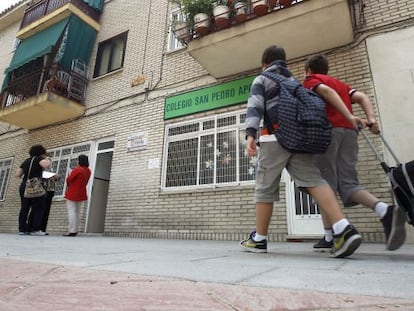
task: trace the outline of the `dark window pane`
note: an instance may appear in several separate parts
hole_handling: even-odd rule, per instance
[[[109,141],[107,142],[99,143],[98,148],[98,150],[102,150],[115,148],[114,147],[114,141]]]
[[[175,187],[195,185],[196,184],[197,166],[197,161],[198,139],[194,138],[175,142],[171,142],[168,147],[166,187]]]
[[[127,33],[124,33],[105,41],[99,43],[98,48],[94,73],[94,77],[96,77],[119,69],[123,67],[126,45],[127,37]]]

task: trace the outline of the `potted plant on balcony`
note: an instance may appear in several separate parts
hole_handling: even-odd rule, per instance
[[[282,7],[288,7],[292,4],[293,0],[278,0],[279,5]]]
[[[281,8],[288,7],[292,4],[293,0],[268,0],[267,6],[268,4],[269,11],[272,11],[277,5]]]
[[[277,4],[278,0],[268,0],[268,5],[269,11],[272,11]]]
[[[213,11],[215,27],[218,29],[220,29],[224,28],[228,26],[230,21],[229,17],[230,13],[230,9],[228,5],[229,0],[216,0],[214,3],[213,7]]]
[[[197,34],[204,35],[208,33],[210,29],[210,18],[213,14],[213,0],[182,0],[183,10],[187,17],[187,20],[194,22],[194,28]]]
[[[247,20],[247,16],[249,11],[249,6],[250,0],[235,0],[232,5],[233,7],[234,17],[237,22],[237,23],[241,23]]]
[[[253,12],[256,16],[260,16],[265,15],[268,11],[269,9],[267,0],[251,0]]]

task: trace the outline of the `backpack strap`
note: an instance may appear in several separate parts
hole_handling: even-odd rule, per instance
[[[280,75],[279,74],[268,71],[265,71],[261,74],[264,76],[280,84],[282,81],[287,80],[287,79]],[[267,130],[269,134],[273,134],[275,130],[271,121],[269,120],[266,107],[266,101],[264,104],[264,121],[266,125]]]
[[[296,90],[300,85],[300,83],[295,80],[292,80],[276,72],[268,71],[263,71],[262,75],[278,83],[279,85],[283,83],[283,84],[290,93],[295,94]],[[266,124],[266,127],[269,133],[274,133],[275,130],[272,123],[269,119],[267,114],[266,105],[265,103],[264,108],[264,120]]]
[[[35,157],[34,156],[31,160],[27,176],[26,180],[30,179],[30,174],[33,162]]]
[[[409,175],[406,168],[406,164],[402,164],[402,171],[405,178],[407,184],[412,194],[413,196],[414,194],[414,188]]]
[[[293,94],[296,90],[298,86],[299,87],[301,85],[296,79],[292,80],[276,72],[266,71],[265,71],[261,74],[264,76],[276,82],[280,83],[284,83],[284,85],[288,87],[288,88]]]
[[[283,76],[277,73],[269,71],[265,71],[261,74],[264,76],[279,83],[286,81],[288,79]]]

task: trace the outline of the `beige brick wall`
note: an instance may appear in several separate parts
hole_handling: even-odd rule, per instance
[[[364,31],[375,29],[373,30],[378,30],[382,28],[388,28],[391,26],[402,26],[400,24],[413,24],[414,12],[414,2],[409,0],[400,1],[380,0],[364,0],[365,6],[364,11],[365,19],[366,23],[361,30]]]
[[[43,143],[48,149],[112,136],[115,142],[105,226],[105,234],[119,236],[240,240],[255,226],[255,212],[253,202],[253,186],[237,187],[194,192],[162,193],[160,189],[161,179],[161,169],[148,169],[148,159],[158,158],[162,160],[164,136],[163,106],[165,97],[177,93],[207,86],[217,82],[184,50],[168,52],[166,48],[168,7],[165,0],[142,1],[139,5],[130,0],[113,0],[107,2],[101,21],[102,28],[98,35],[98,43],[128,30],[128,41],[123,70],[90,81],[87,95],[87,111],[84,118],[26,133],[22,131],[0,135],[0,158],[14,156],[13,174],[24,159],[30,146],[35,143]],[[375,104],[374,91],[364,39],[346,47],[326,52],[330,61],[332,75],[344,80],[354,87],[369,94]],[[402,1],[392,5],[392,1],[366,1],[366,29],[389,26],[404,19],[413,19],[413,1]],[[386,178],[367,145],[361,139],[359,168],[361,183],[381,199],[390,202],[390,195]],[[382,241],[382,229],[374,213],[359,206],[345,210],[346,215],[357,224],[367,241]],[[0,203],[0,231],[7,232],[16,232],[19,201],[17,193],[18,181],[12,177],[9,185],[6,201]],[[281,202],[276,205],[270,231],[270,240],[283,241],[288,234],[284,194],[282,190]],[[60,233],[66,231],[66,218],[65,201],[59,200],[53,203],[49,224],[50,232]],[[142,151],[127,152],[126,146],[128,135],[142,131],[149,131],[148,148]],[[172,123],[217,113],[245,108],[244,104],[233,107],[168,121]],[[303,77],[304,58],[291,61],[289,66],[297,78]],[[142,74],[145,78],[145,84],[131,87],[131,81]],[[97,47],[96,43],[92,56],[90,70],[93,71]],[[380,143],[375,139],[376,144],[381,148]]]

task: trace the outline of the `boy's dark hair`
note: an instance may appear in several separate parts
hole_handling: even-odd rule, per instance
[[[312,56],[306,61],[305,66],[305,71],[311,70],[313,74],[323,74],[327,75],[329,70],[329,67],[328,60],[325,56],[321,54],[317,54],[317,55]]]
[[[44,154],[46,154],[46,150],[42,145],[38,144],[39,145],[34,145],[30,148],[29,153],[30,156],[32,157],[36,156],[40,156]]]
[[[78,163],[81,167],[82,166],[88,167],[89,165],[88,157],[85,155],[79,155],[78,159]]]
[[[279,60],[286,61],[286,54],[284,49],[275,45],[271,46],[269,46],[269,47],[265,49],[262,55],[262,64],[266,64],[268,65],[275,61]]]

